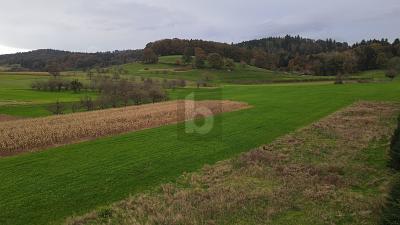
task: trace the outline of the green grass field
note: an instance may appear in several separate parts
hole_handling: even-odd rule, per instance
[[[28,117],[46,116],[52,114],[46,110],[46,105],[57,101],[64,102],[70,102],[79,101],[81,97],[86,95],[95,96],[93,93],[78,93],[76,94],[72,92],[51,92],[31,90],[30,86],[34,81],[41,80],[47,80],[50,76],[43,73],[0,73],[0,114],[6,114],[15,116]],[[78,79],[82,80],[86,79],[83,75],[73,76],[64,75],[64,79]]]
[[[159,59],[159,64],[152,64],[144,65],[140,63],[133,63],[125,65],[124,68],[129,71],[130,76],[135,76],[159,78],[174,79],[183,79],[191,81],[196,81],[204,77],[208,77],[211,79],[210,83],[230,83],[243,84],[266,83],[298,81],[327,80],[333,80],[335,77],[319,77],[307,75],[300,75],[292,73],[278,72],[266,70],[251,66],[242,67],[238,62],[234,71],[217,70],[209,69],[191,69],[189,65],[186,70],[180,71],[188,66],[182,65],[176,65],[176,60],[181,60],[181,56],[164,56]]]
[[[181,56],[177,55],[178,56],[164,56],[159,58],[159,63],[144,65],[140,63],[133,63],[125,65],[124,66],[131,76],[159,78],[172,79],[183,79],[195,82],[205,77],[211,78],[210,83],[217,84],[248,84],[271,83],[303,82],[308,81],[335,81],[335,76],[321,76],[301,75],[296,73],[280,72],[267,70],[248,65],[244,68],[238,62],[234,71],[216,70],[208,68],[202,69],[191,69],[191,66],[177,65],[176,62],[181,60]],[[384,75],[383,71],[368,71],[347,76],[348,79],[377,79],[382,80],[386,79]]]
[[[173,181],[182,173],[194,171],[206,164],[211,164],[272,141],[276,138],[321,118],[358,100],[400,101],[400,82],[335,85],[331,84],[271,85],[231,85],[213,89],[179,89],[170,92],[170,98],[183,98],[194,91],[197,99],[225,99],[248,102],[253,108],[217,116],[216,121],[220,121],[212,132],[205,136],[187,136],[175,125],[166,126],[123,135],[55,148],[45,151],[0,159],[0,224],[52,224],[62,222],[65,218],[74,214],[82,214],[95,208],[109,204],[136,193],[153,188],[162,183]]]
[[[176,61],[181,59],[181,56],[165,56],[160,58],[158,64],[145,65],[140,63],[133,63],[124,65],[124,68],[128,71],[128,75],[122,75],[123,78],[134,78],[138,81],[140,77],[147,78],[152,78],[157,80],[170,79],[183,79],[188,81],[187,84],[192,87],[196,86],[195,82],[201,79],[208,78],[211,85],[215,86],[231,84],[250,84],[293,83],[309,81],[318,82],[331,82],[336,78],[332,77],[321,77],[282,72],[276,72],[249,66],[244,68],[238,63],[234,71],[217,70],[209,69],[189,69],[181,71],[175,71],[187,67],[176,65]],[[71,92],[49,92],[32,90],[30,86],[34,81],[41,80],[45,80],[50,77],[48,73],[44,72],[0,72],[0,114],[5,114],[23,117],[35,117],[52,115],[46,109],[48,104],[56,102],[57,100],[67,103],[79,101],[81,97],[87,94],[96,97],[94,93],[83,93],[75,94]],[[351,79],[371,79],[386,80],[383,71],[368,71],[352,75]],[[84,73],[79,71],[63,72],[62,77],[69,80],[78,79],[82,82],[89,82]]]

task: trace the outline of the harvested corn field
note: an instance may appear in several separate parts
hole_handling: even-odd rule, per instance
[[[170,102],[105,110],[41,118],[6,122],[0,123],[0,155],[4,156],[17,154],[23,152],[54,146],[77,142],[90,139],[150,128],[195,119],[197,109],[202,109],[206,108],[209,110],[202,110],[202,116],[209,116],[225,112],[238,110],[249,107],[247,104],[238,102],[228,101],[202,101],[198,102],[190,101],[174,101]],[[180,115],[182,111],[184,114]]]

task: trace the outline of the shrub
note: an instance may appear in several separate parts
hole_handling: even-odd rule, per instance
[[[48,106],[48,111],[49,111],[55,115],[59,115],[64,113],[63,112],[65,109],[65,105],[58,100],[57,101],[57,102]]]
[[[236,66],[233,60],[228,58],[226,59],[225,60],[225,66],[229,71],[233,71],[234,70]]]
[[[398,126],[394,133],[392,137],[390,148],[390,167],[396,170],[400,170],[400,115],[398,118]]]
[[[395,70],[391,69],[390,69],[386,71],[385,74],[386,77],[392,79],[392,80],[397,76],[397,72]]]
[[[382,214],[382,218],[381,225],[399,225],[400,223],[400,177],[397,177],[397,178],[395,182],[392,187],[391,191],[389,195],[388,200]]]
[[[224,63],[223,60],[222,56],[220,54],[216,53],[212,53],[208,56],[207,60],[210,66],[211,67],[215,69],[220,69],[222,68]]]
[[[71,80],[70,87],[75,93],[80,92],[80,91],[83,87],[83,84],[77,80],[73,80],[72,82]]]

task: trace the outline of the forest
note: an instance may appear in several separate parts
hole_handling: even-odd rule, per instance
[[[107,52],[87,53],[63,51],[50,49],[41,49],[28,52],[12,54],[0,55],[0,65],[7,65],[10,71],[51,71],[82,70],[97,67],[106,67],[114,65],[120,65],[139,60],[142,54],[142,50],[131,50]]]
[[[285,71],[294,71],[306,74],[318,75],[322,76],[353,73],[361,71],[377,69],[385,69],[392,60],[397,61],[400,54],[400,40],[396,39],[391,43],[387,39],[363,41],[350,45],[345,42],[338,42],[332,39],[322,40],[316,40],[288,35],[284,37],[274,37],[248,41],[236,44],[229,44],[198,40],[167,39],[147,44],[147,48],[151,48],[157,55],[181,55],[188,54],[195,55],[196,50],[203,50],[206,54],[217,53],[226,58],[230,58],[237,62],[242,62],[265,69]]]

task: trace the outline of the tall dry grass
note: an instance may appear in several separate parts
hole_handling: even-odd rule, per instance
[[[220,113],[242,109],[248,107],[248,104],[230,101],[202,101],[198,102],[190,101],[172,101],[168,102],[104,110],[64,115],[33,119],[27,119],[0,123],[0,155],[13,155],[22,152],[52,146],[65,144],[106,136],[118,134],[166,125],[193,119],[195,115],[195,110],[199,108],[207,108],[204,115],[209,116]],[[184,115],[179,111],[181,106],[191,106],[185,108]]]

